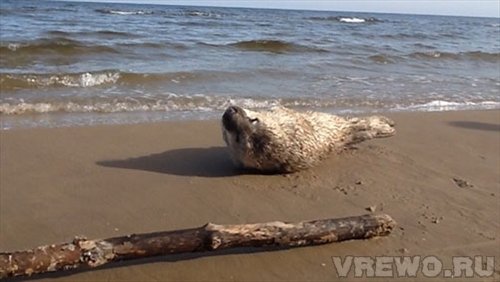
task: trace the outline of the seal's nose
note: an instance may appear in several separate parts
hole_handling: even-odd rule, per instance
[[[228,107],[226,110],[226,114],[231,115],[236,113],[237,111],[236,107],[232,106]]]
[[[222,120],[224,128],[229,131],[236,131],[237,127],[238,112],[240,112],[239,108],[236,106],[231,106],[226,109],[226,110],[223,115]]]

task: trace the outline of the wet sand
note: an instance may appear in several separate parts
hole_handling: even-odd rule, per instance
[[[310,170],[288,175],[260,175],[244,174],[234,169],[223,145],[218,121],[169,122],[150,124],[47,129],[47,128],[0,131],[0,251],[10,251],[31,248],[39,245],[69,241],[76,235],[85,235],[89,238],[104,238],[127,234],[197,227],[209,222],[224,224],[275,221],[295,221],[365,214],[368,207],[376,207],[376,211],[390,214],[400,224],[390,236],[377,239],[275,251],[247,249],[211,253],[178,255],[115,264],[98,270],[67,273],[63,276],[41,275],[42,281],[324,281],[347,280],[338,277],[331,256],[434,255],[444,259],[445,268],[450,266],[452,256],[495,256],[495,276],[487,279],[500,279],[500,110],[435,113],[393,113],[388,115],[397,122],[397,136],[369,141],[339,155],[332,155],[319,166]],[[353,281],[380,281],[370,277]]]

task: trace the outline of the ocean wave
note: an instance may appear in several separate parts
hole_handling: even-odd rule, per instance
[[[223,111],[227,106],[235,104],[245,108],[254,109],[267,109],[277,106],[281,106],[299,108],[314,108],[337,107],[349,108],[351,100],[328,100],[317,98],[273,98],[214,96],[200,94],[194,95],[180,95],[169,93],[162,95],[156,95],[144,94],[143,96],[125,97],[91,97],[83,99],[71,98],[65,99],[60,97],[52,101],[27,101],[20,99],[16,100],[12,99],[0,102],[0,114],[7,115],[15,115],[49,113],[107,113],[130,112],[173,111],[196,111],[200,112]],[[358,101],[360,105],[366,107],[378,104],[376,102],[364,101]]]
[[[277,40],[250,40],[246,41],[241,41],[234,43],[227,44],[227,46],[235,47],[247,51],[256,51],[276,53],[301,52],[327,52],[326,50],[314,47],[305,46],[300,44]]]
[[[263,108],[270,107],[277,104],[277,101],[246,99],[232,99],[228,97],[215,97],[203,95],[178,95],[170,93],[170,94],[159,96],[129,97],[117,97],[113,98],[97,97],[85,100],[53,101],[25,102],[23,99],[16,102],[6,102],[0,103],[0,114],[13,115],[59,112],[74,113],[106,113],[129,112],[168,111],[199,111],[222,110],[233,103],[249,108]]]
[[[74,37],[85,36],[91,36],[107,38],[131,38],[138,37],[138,35],[133,33],[125,32],[110,30],[85,31],[77,32],[69,32],[58,30],[53,30],[45,32],[47,35],[62,38],[76,36]]]
[[[32,6],[26,6],[18,7],[11,9],[1,8],[0,11],[1,12],[5,11],[7,15],[8,14],[17,13],[23,14],[24,13],[31,14],[35,12],[75,12],[78,10],[74,9],[68,7],[70,7],[69,5],[65,5],[65,7],[54,6],[50,7]]]
[[[106,56],[111,55],[127,54],[134,53],[141,54],[142,49],[153,49],[162,50],[166,49],[183,50],[189,48],[182,44],[163,42],[146,42],[148,41],[130,43],[124,42],[119,42],[112,45],[98,45],[91,43],[71,39],[69,33],[56,31],[52,33],[59,35],[53,38],[45,38],[21,42],[4,42],[0,43],[0,64],[6,65],[10,67],[24,66],[34,63],[34,61],[46,61],[54,65],[71,63],[72,58],[76,60],[83,56],[90,55],[97,56],[102,55]],[[96,31],[93,35],[103,38],[129,37],[129,34],[111,31]],[[95,41],[100,42],[97,38]]]
[[[500,53],[491,53],[479,51],[473,51],[469,52],[461,53],[459,54],[464,55],[467,57],[471,59],[478,60],[484,60],[494,62],[498,62],[500,59]]]
[[[495,62],[495,63],[500,61],[500,53],[491,53],[479,51],[474,51],[454,53],[448,52],[430,51],[432,52],[415,52],[410,54],[409,57],[420,59],[433,59],[456,60],[478,60],[482,61]]]
[[[379,54],[375,55],[369,56],[369,59],[376,63],[386,64],[393,63],[394,63],[394,59],[390,58],[390,56],[386,55]]]
[[[6,73],[0,73],[0,88],[4,91],[16,91],[24,89],[40,89],[70,87],[91,87],[103,85],[116,84],[128,86],[148,85],[171,83],[190,82],[222,76],[227,77],[238,77],[245,74],[215,71],[183,72],[157,73],[142,73],[122,72],[115,70],[102,70],[102,71],[75,73],[62,73],[40,74],[32,73],[28,74]]]
[[[183,44],[179,43],[175,43],[161,42],[163,43],[155,42],[141,42],[139,43],[120,43],[116,44],[116,46],[122,48],[122,47],[131,48],[132,51],[137,51],[137,49],[154,49],[163,50],[166,48],[178,50],[185,50],[189,48],[189,47]]]
[[[146,111],[156,111],[168,109],[168,104],[163,105],[157,104],[142,104],[131,101],[118,101],[118,99],[113,101],[89,102],[41,102],[29,103],[21,102],[16,104],[6,103],[0,103],[0,114],[11,115],[33,114],[61,112],[70,113],[110,113],[123,112]]]
[[[416,42],[418,43],[414,43],[413,46],[417,48],[424,49],[436,49],[436,47],[428,44],[420,43],[422,42]]]
[[[379,35],[380,37],[388,39],[402,40],[413,39],[424,40],[435,39],[439,39],[439,36],[435,35],[436,34],[431,34],[419,32],[415,32],[411,33],[401,33],[383,34]]]
[[[415,104],[403,106],[398,106],[394,107],[394,110],[399,111],[453,111],[458,110],[481,109],[496,109],[500,108],[500,102],[496,101],[485,101],[475,102],[469,101],[459,102],[439,100],[436,100],[425,103],[419,104]]]
[[[221,18],[225,15],[223,14],[218,12],[210,11],[192,10],[188,10],[184,12],[185,17],[186,16],[195,17],[214,18]]]
[[[117,51],[111,47],[107,46],[90,44],[71,39],[64,37],[57,37],[53,38],[44,38],[26,42],[18,42],[2,43],[0,46],[0,53],[11,55],[28,56],[32,56],[40,54],[53,53],[57,53],[66,55],[88,53],[116,53]]]
[[[325,21],[331,21],[335,22],[351,24],[374,23],[380,22],[382,21],[378,19],[373,17],[369,17],[365,18],[361,17],[341,16],[329,16],[327,17],[311,17],[307,18],[308,20]]]
[[[403,105],[393,101],[387,101],[353,98],[324,99],[320,98],[291,98],[247,97],[215,96],[199,94],[193,95],[179,95],[171,93],[161,94],[143,94],[139,96],[122,96],[108,97],[104,96],[80,98],[58,97],[51,100],[26,101],[22,99],[7,98],[0,101],[0,115],[17,115],[51,113],[117,113],[140,112],[177,112],[181,111],[190,112],[220,112],[230,105],[238,105],[245,108],[257,110],[262,109],[267,109],[278,106],[282,106],[301,109],[326,109],[330,111],[346,113],[398,111],[445,111],[475,109],[500,109],[500,101],[463,101],[459,102],[435,100],[418,104],[411,103]]]
[[[437,51],[433,50],[434,51],[422,52],[415,52],[408,54],[392,54],[390,53],[376,54],[368,56],[368,59],[376,63],[387,64],[406,61],[409,59],[413,59],[425,61],[430,60],[440,60],[447,61],[445,60],[468,61],[480,61],[485,62],[496,63],[500,62],[500,53],[491,53],[479,51],[463,52],[458,53],[444,52]]]
[[[153,14],[153,11],[137,10],[127,10],[109,9],[97,9],[94,11],[100,13],[104,14],[121,15],[146,15]]]
[[[365,23],[366,21],[366,20],[362,18],[357,18],[353,17],[351,18],[339,18],[339,22],[352,23]]]
[[[0,88],[4,91],[9,91],[25,89],[54,88],[52,87],[91,87],[106,84],[111,84],[116,83],[120,77],[120,73],[109,71],[93,73],[88,72],[75,74],[0,74]]]

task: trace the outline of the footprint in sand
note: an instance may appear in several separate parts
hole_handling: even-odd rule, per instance
[[[472,188],[475,186],[465,180],[458,178],[452,178],[456,185],[461,188]]]

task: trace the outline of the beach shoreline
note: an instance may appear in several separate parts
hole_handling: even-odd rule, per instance
[[[282,175],[243,174],[234,169],[222,141],[219,121],[172,121],[127,125],[105,125],[59,128],[17,128],[0,131],[0,251],[23,250],[41,245],[69,241],[76,235],[85,235],[89,238],[105,238],[129,234],[197,227],[209,222],[227,224],[275,221],[297,221],[365,214],[370,207],[390,215],[399,223],[393,234],[383,238],[277,251],[246,250],[195,255],[178,255],[118,264],[114,267],[71,273],[67,276],[42,275],[42,281],[138,280],[143,281],[325,281],[340,280],[332,262],[332,256],[360,255],[365,256],[436,256],[445,260],[445,267],[450,267],[451,256],[495,256],[495,277],[477,278],[470,281],[498,280],[500,276],[500,222],[500,110],[477,111],[386,113],[396,122],[397,136],[368,141],[339,155],[332,155],[315,168],[294,174]],[[350,278],[355,281],[380,281],[372,278]],[[426,277],[420,276],[411,280],[421,280]]]

